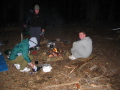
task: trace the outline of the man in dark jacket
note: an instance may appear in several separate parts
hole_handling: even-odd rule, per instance
[[[19,72],[27,72],[31,70],[25,66],[29,65],[28,64],[32,67],[32,70],[33,68],[35,72],[37,69],[37,68],[32,62],[32,57],[33,56],[29,55],[29,48],[34,47],[37,45],[37,39],[35,37],[31,37],[30,40],[26,39],[22,40],[23,41],[14,46],[13,50],[12,48],[9,58],[9,61],[14,64],[15,67],[21,71]]]
[[[30,36],[32,37],[36,37],[38,42],[37,49],[38,51],[40,47],[40,34],[45,31],[44,27],[45,29],[44,24],[44,20],[43,16],[39,13],[40,9],[39,5],[35,5],[34,9],[34,13],[31,13],[30,18]]]

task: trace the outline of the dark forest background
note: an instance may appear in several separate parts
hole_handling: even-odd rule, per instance
[[[0,2],[0,12],[1,10],[0,18],[0,22],[1,24],[14,23],[22,23],[26,20],[27,14],[32,12],[34,8],[34,5],[37,4],[40,6],[40,11],[45,14],[44,15],[46,19],[47,23],[51,23],[53,24],[57,22],[58,24],[62,24],[66,21],[72,22],[73,20],[76,21],[96,22],[102,22],[106,21],[111,22],[111,21],[118,22],[120,21],[120,9],[119,0],[2,0]]]

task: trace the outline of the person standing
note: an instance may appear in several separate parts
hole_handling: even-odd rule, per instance
[[[90,37],[87,37],[85,32],[83,31],[79,33],[79,36],[80,40],[74,42],[72,47],[71,50],[72,55],[68,57],[70,58],[68,59],[74,60],[78,58],[86,58],[90,56],[92,52],[92,41]]]
[[[37,50],[41,49],[40,48],[40,34],[44,32],[45,32],[44,18],[42,14],[40,13],[40,9],[39,5],[35,5],[34,8],[34,13],[31,13],[30,18],[30,36],[32,37],[36,37],[37,39],[38,45],[36,47]]]

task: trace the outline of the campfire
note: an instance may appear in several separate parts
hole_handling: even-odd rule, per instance
[[[48,56],[49,57],[53,57],[58,56],[62,54],[61,50],[57,49],[58,48],[54,48],[50,50],[51,51],[46,52]]]

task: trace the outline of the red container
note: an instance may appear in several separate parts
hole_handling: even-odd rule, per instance
[[[36,51],[32,51],[32,54],[36,54],[37,52]]]

